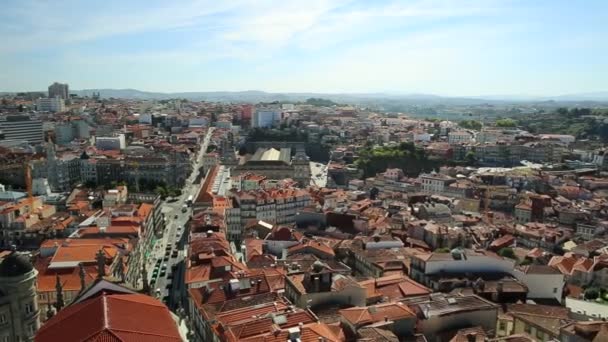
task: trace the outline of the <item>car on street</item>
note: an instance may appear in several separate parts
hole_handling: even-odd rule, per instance
[[[160,277],[165,277],[166,275],[166,271],[161,271],[160,273]]]

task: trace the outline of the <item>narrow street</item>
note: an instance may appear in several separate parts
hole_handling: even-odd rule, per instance
[[[193,162],[192,172],[185,184],[181,196],[175,198],[170,201],[166,200],[161,204],[165,222],[165,228],[162,236],[156,243],[146,266],[148,273],[150,287],[153,295],[159,297],[171,308],[175,310],[181,300],[184,272],[185,266],[184,261],[187,251],[188,234],[187,229],[187,224],[192,214],[192,209],[187,200],[191,196],[195,200],[201,184],[193,184],[202,166],[203,155],[205,154],[214,129],[210,128],[203,141],[200,150]]]

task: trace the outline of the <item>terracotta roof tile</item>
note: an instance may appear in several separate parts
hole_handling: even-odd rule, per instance
[[[36,342],[74,341],[140,341],[165,342],[181,341],[177,326],[166,306],[157,300],[144,295],[134,294],[108,294],[104,292],[90,299],[66,307],[44,325],[38,332],[35,339]]]

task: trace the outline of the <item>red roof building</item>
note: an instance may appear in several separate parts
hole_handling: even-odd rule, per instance
[[[184,341],[178,329],[176,320],[166,306],[159,301],[151,297],[133,292],[125,288],[103,281],[98,281],[81,294],[72,304],[60,311],[43,325],[35,337],[35,342],[77,341],[134,342],[144,341],[149,342],[179,342]]]

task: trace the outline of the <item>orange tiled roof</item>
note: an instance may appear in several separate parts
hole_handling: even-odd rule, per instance
[[[396,320],[410,318],[415,318],[415,314],[405,305],[401,303],[388,303],[386,304],[381,304],[368,307],[356,307],[340,310],[340,314],[353,325],[364,325],[382,321],[386,318],[390,320]]]
[[[170,312],[164,304],[151,297],[138,294],[111,294],[103,292],[94,298],[66,307],[44,325],[38,332],[35,339],[36,342],[75,341],[136,341],[177,342],[182,341],[176,324]]]
[[[138,216],[145,220],[152,211],[154,207],[152,204],[146,203],[142,203],[138,209]]]
[[[300,342],[318,342],[321,338],[328,342],[340,342],[345,340],[344,334],[340,328],[335,328],[329,325],[322,323],[313,323],[304,325],[300,329]],[[250,338],[242,339],[241,342],[283,342],[289,340],[289,333],[287,329],[284,329],[276,333],[271,333],[261,336],[255,336]]]

